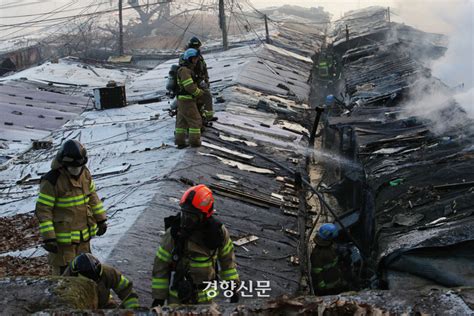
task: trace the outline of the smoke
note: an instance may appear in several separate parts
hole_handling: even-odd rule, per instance
[[[426,25],[432,25],[434,29],[423,29],[430,32],[439,31],[442,24],[444,32],[449,38],[448,49],[443,57],[432,62],[430,66],[433,76],[440,79],[447,87],[433,83],[432,79],[421,78],[416,88],[411,91],[411,98],[406,104],[406,114],[417,116],[428,119],[434,123],[435,132],[442,132],[452,127],[466,123],[466,117],[474,120],[474,86],[473,77],[474,73],[473,62],[474,56],[473,35],[473,21],[474,13],[472,0],[452,0],[448,1],[411,1],[408,5],[405,1],[405,8],[399,11],[402,18],[407,14],[407,23],[411,18],[412,9],[418,11],[418,20]],[[455,100],[465,113],[454,115],[453,109]],[[446,116],[447,111],[452,115],[448,120]],[[419,9],[423,3],[424,10]],[[412,7],[407,10],[406,6]]]

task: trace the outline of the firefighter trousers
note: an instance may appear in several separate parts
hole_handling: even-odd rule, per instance
[[[175,138],[175,144],[179,146],[186,146],[186,133],[190,134],[189,135],[189,145],[193,147],[199,147],[201,144],[201,135],[202,119],[197,107],[195,100],[178,100],[178,108],[176,121]]]
[[[69,263],[78,255],[82,253],[91,253],[90,246],[90,241],[86,242],[82,241],[76,245],[76,243],[69,245],[58,245],[58,253],[48,253],[48,262],[51,266],[52,270],[52,275],[61,275]]]
[[[197,98],[197,104],[199,112],[203,114],[208,120],[212,119],[214,115],[213,108],[213,101],[211,93],[209,89],[201,89],[202,93],[202,95]]]

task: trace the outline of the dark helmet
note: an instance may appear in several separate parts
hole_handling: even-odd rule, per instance
[[[188,48],[192,48],[199,49],[202,45],[201,41],[195,36],[194,36],[189,40],[188,44]]]
[[[67,140],[61,147],[57,155],[57,159],[60,164],[67,167],[79,167],[84,165],[88,162],[87,152],[83,145],[79,142],[75,140]]]
[[[99,279],[102,274],[102,266],[99,260],[89,253],[82,253],[75,258],[70,265],[72,273],[77,273],[83,276],[95,281],[99,280]]]

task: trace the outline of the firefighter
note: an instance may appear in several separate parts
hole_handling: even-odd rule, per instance
[[[119,271],[111,266],[101,263],[99,260],[89,253],[83,253],[76,257],[69,265],[64,272],[62,276],[76,276],[88,278],[96,283],[98,292],[98,308],[115,308],[118,306],[112,298],[111,300],[111,290],[113,290],[122,302],[119,308],[132,309],[139,308],[138,296],[133,289],[133,283],[129,280]]]
[[[187,45],[187,49],[192,48],[197,50],[199,54],[199,58],[196,64],[194,71],[196,77],[196,81],[201,89],[202,90],[202,94],[197,101],[198,109],[203,115],[207,121],[212,121],[214,116],[213,107],[213,103],[212,96],[210,90],[209,73],[208,75],[207,65],[201,53],[200,49],[202,45],[201,41],[197,37],[193,36],[189,41]]]
[[[178,105],[176,122],[175,137],[175,142],[179,149],[186,147],[186,131],[189,135],[189,144],[193,147],[199,147],[201,143],[200,137],[201,135],[202,119],[195,100],[202,95],[202,91],[198,86],[194,78],[194,70],[199,58],[199,54],[196,49],[190,48],[185,51],[181,65],[177,72],[178,89],[177,100]]]
[[[214,217],[214,199],[211,191],[206,185],[201,184],[190,188],[183,194],[179,204],[181,208],[180,214],[165,219],[165,233],[155,256],[152,279],[152,296],[154,300],[152,307],[163,305],[166,299],[168,304],[191,304],[210,303],[217,293],[205,288],[219,276],[220,280],[235,286],[231,300],[232,304],[238,302],[239,296],[237,291],[239,283],[239,277],[236,266],[233,243],[225,226]],[[221,271],[216,271],[218,266]]]
[[[344,277],[344,268],[342,267],[343,261],[338,252],[334,241],[338,235],[338,229],[333,223],[326,223],[321,226],[315,239],[315,247],[311,254],[311,274],[314,292],[316,296],[330,295],[334,295],[344,291],[347,287]]]
[[[324,78],[325,79],[329,77],[329,73],[331,65],[330,66],[330,62],[325,53],[322,53],[319,58],[317,68],[318,66],[318,74],[320,78]]]
[[[44,243],[43,247],[48,251],[48,261],[52,268],[52,275],[60,275],[71,261],[80,253],[90,253],[90,238],[103,235],[107,231],[106,216],[106,211],[96,192],[96,188],[90,172],[86,166],[88,159],[86,150],[81,143],[75,140],[67,140],[59,150],[51,165],[51,170],[41,178],[39,195],[36,205],[35,213],[39,221],[39,229]]]

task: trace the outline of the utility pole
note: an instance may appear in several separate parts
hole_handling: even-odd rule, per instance
[[[390,15],[390,7],[388,7],[387,10],[387,17],[389,24],[391,22],[390,19],[391,18]]]
[[[264,14],[265,27],[266,33],[266,43],[269,44],[271,43],[269,34],[267,14]]]
[[[224,0],[219,0],[219,24],[222,31],[222,37],[224,51],[228,49],[228,45],[227,30],[225,13],[224,8]]]
[[[123,28],[122,9],[122,0],[119,0],[119,56],[123,56],[124,55],[123,42]]]

